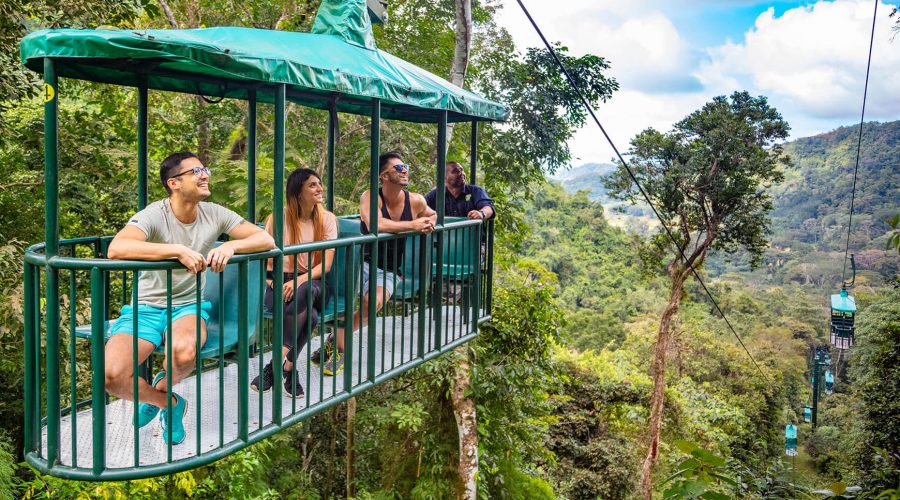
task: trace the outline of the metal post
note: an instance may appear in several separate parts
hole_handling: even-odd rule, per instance
[[[274,132],[275,136],[274,167],[274,208],[273,231],[275,242],[278,248],[283,251],[284,247],[284,180],[285,148],[285,112],[286,90],[285,84],[278,84],[275,89],[275,117]],[[273,337],[272,362],[275,373],[279,373],[283,362],[282,358],[283,332],[283,259],[280,254],[274,261],[273,270]],[[282,397],[273,397],[273,420],[277,426],[282,424]]]
[[[248,166],[248,188],[247,197],[248,203],[247,216],[247,220],[252,223],[256,223],[256,180],[257,158],[257,96],[256,89],[251,89],[249,93],[247,142]]]
[[[139,77],[137,105],[137,144],[138,150],[137,165],[138,173],[137,186],[138,208],[139,211],[146,207],[148,199],[148,77],[146,73],[141,73]]]
[[[326,206],[329,211],[334,211],[334,177],[335,155],[335,147],[337,138],[336,103],[334,100],[329,103],[329,119],[327,140],[326,179]]]
[[[238,296],[238,357],[239,361],[238,366],[238,436],[243,442],[248,442],[249,396],[249,377],[248,366],[249,362],[248,307],[248,290],[249,284],[248,261],[239,262]],[[277,396],[273,396],[273,400],[281,400],[281,394],[276,392]],[[280,343],[278,347],[273,346],[273,351],[281,352]],[[275,371],[276,374],[280,373],[280,369]],[[262,407],[259,412],[262,414]],[[220,336],[225,332],[220,332]],[[197,377],[201,377],[198,372]]]
[[[374,235],[378,235],[378,205],[380,138],[380,124],[381,104],[379,99],[373,99],[371,113],[370,146],[370,197],[369,232]],[[378,261],[378,241],[372,243],[369,276],[367,327],[368,334],[367,339],[367,379],[374,382],[375,375],[376,315],[376,292],[377,282],[375,278],[377,274],[376,269]]]
[[[819,393],[819,388],[821,371],[820,368],[819,352],[817,347],[815,353],[813,363],[813,391],[812,414],[812,430],[815,431],[817,424],[817,416]]]
[[[103,272],[94,266],[91,270],[91,323],[92,329],[91,342],[92,396],[91,410],[92,418],[93,450],[93,473],[98,476],[105,470],[106,431],[105,365],[104,340],[104,327],[105,311],[103,281]]]
[[[57,77],[52,59],[44,58],[45,98],[45,123],[44,127],[45,139],[45,252],[48,260],[58,254],[59,245],[58,210],[58,164],[57,160],[58,106]],[[47,329],[46,352],[47,400],[47,424],[48,438],[47,459],[50,466],[55,465],[59,459],[60,400],[59,321],[59,302],[58,271],[49,262],[45,270],[46,278],[46,321]]]
[[[58,109],[57,78],[53,60],[49,58],[44,58],[44,69],[45,90],[44,99],[44,143],[45,157],[44,174],[45,196],[45,253],[48,258],[58,254],[58,167],[57,158],[58,144],[57,140],[58,126]]]
[[[34,277],[35,270],[32,265],[26,262],[24,266],[24,325],[25,329],[24,336],[24,387],[25,409],[24,442],[24,456],[36,449],[35,438],[38,434],[34,424],[36,412],[35,404],[39,397],[35,392],[35,371],[33,366],[35,359],[36,339],[36,323],[34,319],[35,300]]]
[[[477,158],[478,127],[478,121],[473,120],[471,124],[470,153],[470,175],[468,184],[476,184]]]

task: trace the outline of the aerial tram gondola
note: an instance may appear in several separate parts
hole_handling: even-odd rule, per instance
[[[831,306],[830,327],[831,345],[838,349],[845,350],[852,348],[854,341],[855,327],[854,323],[857,310],[855,299],[846,289],[842,289],[840,293],[831,295]]]
[[[788,423],[785,428],[785,454],[792,457],[797,456],[797,426],[791,423]]]
[[[370,197],[370,234],[360,234],[358,216],[339,216],[339,239],[285,246],[283,228],[286,102],[328,111],[326,171],[327,209],[333,206],[336,133],[339,112],[371,117],[369,189],[378,190],[381,120],[398,120],[436,125],[436,186],[444,186],[448,122],[471,123],[471,179],[475,178],[479,121],[504,121],[510,110],[376,48],[366,0],[322,0],[311,34],[243,28],[215,28],[188,30],[42,30],[27,35],[21,43],[21,59],[28,68],[43,74],[45,85],[45,242],[30,246],[25,255],[24,283],[25,303],[24,451],[26,461],[42,473],[77,480],[128,480],[178,472],[211,463],[327,409],[477,337],[480,323],[490,319],[494,236],[492,220],[451,220],[444,215],[444,189],[437,189],[437,223],[432,235],[380,233],[377,226],[377,196]],[[148,205],[148,89],[244,100],[248,102],[247,219],[256,223],[256,128],[258,103],[274,106],[273,205],[276,250],[232,257],[224,273],[208,273],[204,299],[214,302],[206,342],[198,352],[195,374],[177,384],[179,393],[193,401],[184,420],[189,436],[180,446],[163,442],[150,426],[139,429],[132,424],[137,404],[107,397],[104,385],[104,343],[112,312],[137,296],[139,272],[151,270],[170,273],[184,267],[177,261],[150,262],[106,259],[110,235],[60,239],[57,125],[60,77],[134,87],[137,91],[137,210]],[[336,293],[312,336],[324,343],[325,322],[351,330],[351,317],[364,292],[359,288],[363,248],[378,262],[380,242],[406,241],[405,279],[395,285],[396,292],[380,317],[375,314],[375,301],[370,301],[369,322],[359,334],[345,336],[345,370],[328,379],[310,365],[311,342],[297,358],[306,393],[302,398],[282,397],[279,391],[251,393],[248,385],[268,359],[280,366],[282,349],[267,350],[269,345],[282,345],[282,258],[335,250],[335,263],[325,279],[331,280]],[[275,310],[267,322],[259,295],[265,284],[264,262],[274,261]],[[444,303],[439,294],[451,280],[463,280],[471,289],[461,304]],[[90,357],[84,358],[75,343],[90,341]],[[140,370],[134,361],[135,401]],[[76,324],[89,317],[90,325]]]
[[[831,345],[838,349],[845,350],[849,349],[853,346],[855,329],[855,317],[857,310],[855,298],[847,292],[854,285],[856,272],[854,256],[851,253],[850,258],[852,269],[852,277],[849,283],[844,282],[839,293],[830,295],[830,306],[831,311],[830,320],[830,333]]]

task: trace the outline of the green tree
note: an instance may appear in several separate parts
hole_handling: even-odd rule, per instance
[[[684,257],[677,251],[666,267],[670,280],[669,302],[661,316],[651,370],[654,378],[649,427],[650,445],[642,470],[642,493],[648,500],[652,493],[652,470],[657,458],[664,403],[666,357],[671,324],[680,307],[685,281],[691,276],[691,268],[700,268],[711,249],[732,253],[742,248],[750,253],[752,263],[758,263],[766,243],[767,214],[773,206],[765,188],[782,179],[778,164],[788,161],[775,141],[787,138],[789,127],[776,110],[769,106],[765,97],[752,97],[748,92],[735,92],[730,97],[720,96],[676,124],[672,131],[664,134],[653,129],[646,130],[633,139],[630,154],[635,176],[659,211],[664,226],[673,232],[677,245],[684,250]],[[607,185],[613,197],[636,202],[640,194],[624,167],[620,166],[610,177]],[[661,249],[668,246],[661,231],[655,238]]]
[[[900,448],[900,366],[897,362],[900,357],[900,290],[894,288],[882,299],[868,307],[860,315],[856,332],[857,340],[854,346],[854,361],[851,374],[860,398],[864,404],[862,409],[865,443],[872,451],[860,454],[858,467],[862,477],[869,479],[878,478],[881,484],[870,484],[871,487],[879,486],[885,488],[897,486],[900,481],[900,456],[897,452]],[[888,453],[879,454],[876,449],[884,450]]]

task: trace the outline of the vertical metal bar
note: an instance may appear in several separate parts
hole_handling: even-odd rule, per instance
[[[384,373],[386,341],[386,324],[387,314],[382,312],[381,345],[380,370],[378,373]],[[382,281],[381,286],[382,290],[381,297],[382,310],[383,312],[388,305],[387,294],[387,274],[385,274]],[[384,271],[395,268],[389,268],[389,265],[387,261],[387,252],[381,256]],[[394,248],[396,249],[397,239],[387,242],[385,249],[387,249],[389,244],[395,244]],[[393,254],[396,255],[396,250]]]
[[[474,230],[474,246],[473,250],[474,260],[474,275],[473,292],[474,298],[472,302],[472,332],[477,334],[478,330],[482,298],[481,281],[482,280],[481,271],[481,242],[482,230],[485,223],[484,221]]]
[[[44,113],[45,155],[44,175],[45,193],[45,252],[48,259],[57,255],[59,250],[58,209],[58,167],[57,156],[58,106],[57,77],[53,60],[45,57],[44,63],[45,97]],[[48,465],[52,468],[59,460],[60,395],[59,364],[59,304],[58,271],[48,264],[45,269],[46,281],[46,310],[47,326],[46,355],[47,397]]]
[[[35,339],[36,344],[34,352],[34,359],[32,365],[34,370],[33,376],[35,391],[35,401],[34,399],[35,410],[33,416],[33,427],[35,430],[34,445],[39,454],[43,454],[43,443],[41,437],[42,405],[41,399],[42,389],[42,369],[43,363],[42,359],[41,342],[42,333],[41,304],[43,300],[41,282],[41,271],[39,267],[34,267],[34,297],[38,301],[34,311]]]
[[[45,154],[44,175],[45,197],[45,253],[48,258],[57,255],[59,250],[58,211],[58,164],[57,160],[58,148],[58,94],[57,77],[54,63],[52,59],[44,58],[44,82],[45,87],[44,106],[44,146]]]
[[[401,316],[402,320],[400,326],[400,364],[404,363],[405,345],[405,327],[407,315],[407,301],[404,297],[401,301]],[[405,291],[405,282],[409,280],[411,287],[415,277],[411,276],[404,276],[403,282]],[[416,249],[416,242],[417,238],[422,236],[420,233],[419,235],[411,237],[413,242],[413,248]],[[416,256],[414,250],[412,257],[412,268],[415,268],[415,260]],[[394,358],[392,354],[392,369],[394,366]],[[404,254],[404,259],[407,259],[411,257]],[[421,285],[421,282],[415,282],[420,285]],[[402,266],[404,270],[406,266]],[[395,296],[396,294],[396,286],[395,288]]]
[[[364,374],[362,369],[363,355],[363,349],[366,342],[363,342],[362,335],[363,328],[362,323],[362,315],[360,321],[360,339],[358,353],[359,355],[358,360],[357,383],[361,383],[365,374]],[[363,290],[361,285],[358,298],[361,312],[364,305],[364,295],[368,293],[368,290]],[[361,264],[358,271],[357,279],[362,283],[363,270]],[[345,349],[346,351],[346,344]]]
[[[474,119],[471,123],[470,148],[470,169],[469,184],[476,184],[477,162],[477,153],[478,131],[478,121]]]
[[[344,354],[345,358],[344,391],[350,393],[353,385],[353,330],[352,326],[353,322],[353,318],[355,291],[354,283],[355,283],[356,245],[348,245],[345,249],[344,296],[344,304],[345,306],[343,315],[344,335]]]
[[[138,176],[137,185],[138,211],[146,207],[148,198],[148,75],[142,72],[139,76],[137,103],[138,108],[137,113],[137,146],[138,150],[137,161]]]
[[[139,275],[140,271],[135,270],[133,273],[132,298],[131,302],[133,315],[132,333],[133,371],[132,381],[133,401],[133,418],[136,423],[138,416],[138,407],[140,403],[138,390],[139,384],[139,374],[137,369],[138,363],[138,333],[139,314],[138,307],[139,285]],[[139,426],[133,424],[134,462],[134,467],[140,466],[140,449]]]
[[[201,351],[202,347],[201,342],[201,325],[202,317],[201,313],[202,299],[202,273],[196,273],[195,298],[196,305],[195,326],[195,358],[196,364],[195,368],[196,394],[195,400],[196,412],[196,456],[201,455],[202,419],[202,410],[203,406],[202,391],[202,364]]]
[[[260,335],[257,339],[257,356],[258,376],[261,384],[263,383],[264,367],[264,337],[262,328],[260,328]],[[263,423],[264,392],[261,387],[257,390],[258,404],[258,430],[262,430]],[[261,294],[264,293],[265,277],[265,266],[260,266],[262,267],[260,275],[261,279],[260,288],[261,286]],[[263,326],[262,317],[262,307],[260,307],[260,320],[259,325]],[[260,295],[263,300],[264,303],[264,295]]]
[[[76,305],[77,303],[75,290],[77,285],[76,280],[76,272],[73,268],[69,273],[69,361],[70,369],[69,373],[70,377],[70,418],[72,467],[77,468],[77,412],[76,408],[77,402],[77,368],[76,351],[75,347],[76,341],[75,331],[77,326],[76,315]],[[74,256],[74,247],[71,252]]]
[[[167,298],[166,321],[166,331],[165,336],[166,350],[166,418],[167,416],[166,428],[167,438],[164,438],[167,444],[167,463],[172,461],[172,444],[173,402],[172,380],[173,368],[173,351],[172,342],[173,338],[172,325],[173,321],[172,316],[172,269],[166,270],[166,291]]]
[[[47,400],[47,422],[48,446],[47,453],[48,465],[52,467],[59,462],[60,418],[60,340],[59,335],[60,327],[58,270],[49,266],[46,272],[47,288],[46,286],[47,306],[46,318],[47,330],[46,354]],[[103,372],[96,375],[103,378]],[[101,319],[100,324],[102,329],[103,323]],[[103,346],[102,342],[98,345]]]
[[[25,419],[24,428],[24,451],[25,455],[35,450],[34,442],[36,436],[40,436],[34,425],[35,409],[35,403],[39,398],[35,393],[35,372],[34,368],[36,344],[35,306],[38,298],[35,294],[34,281],[34,275],[36,268],[26,262],[24,266],[24,378]]]
[[[437,276],[436,276],[438,295],[435,299],[436,306],[434,313],[435,330],[434,335],[434,348],[439,348],[441,344],[441,327],[443,311],[442,299],[440,295],[443,289],[443,254],[445,214],[445,196],[446,192],[445,179],[447,140],[447,125],[448,115],[446,110],[441,110],[438,115],[437,154],[436,206],[437,216],[437,224],[440,229],[437,232],[437,245],[439,250],[437,256]]]
[[[431,238],[421,234],[419,241],[419,259],[417,273],[420,287],[418,311],[417,350],[417,357],[422,358],[425,353],[426,322],[427,302],[428,288],[431,284],[429,279],[427,266],[431,266],[431,259],[429,258],[428,245],[431,241]]]
[[[294,319],[294,343],[293,355],[296,357],[292,360],[292,375],[291,380],[292,396],[296,393],[296,376],[293,375],[297,372],[296,362],[299,357],[300,342],[299,341],[301,327],[296,320],[299,314],[298,293],[298,254],[294,254],[294,277],[293,281],[294,293],[293,299]],[[313,305],[311,296],[312,292],[312,252],[307,251],[306,254],[307,259],[306,264],[307,282],[306,292],[307,296],[306,305],[306,319],[304,327],[307,334],[311,331],[311,314],[310,309]],[[292,397],[292,409],[292,413],[296,413],[296,397]]]
[[[370,184],[369,229],[371,234],[378,236],[378,194],[380,142],[380,126],[381,104],[380,99],[372,99],[370,141]],[[376,308],[377,270],[379,241],[372,242],[369,276],[369,287],[368,294],[369,298],[367,320],[368,331],[367,346],[367,376],[369,380],[374,382],[375,374],[375,360],[376,328],[375,317],[377,312]]]
[[[242,441],[247,442],[248,438],[249,392],[249,383],[248,370],[249,366],[248,337],[248,261],[239,262],[238,305],[238,435]],[[281,399],[273,396],[273,400]]]
[[[247,143],[248,161],[248,186],[247,197],[248,203],[247,216],[247,220],[252,223],[256,223],[256,180],[257,158],[257,94],[256,89],[249,90]]]
[[[224,349],[224,327],[225,311],[224,288],[224,273],[219,273],[218,278],[218,308],[219,328],[218,359],[219,381],[219,447],[224,447],[224,370],[225,362],[224,358],[225,354]]]
[[[486,304],[485,311],[486,315],[490,315],[492,310],[493,271],[494,232],[495,225],[494,218],[489,220],[488,235],[488,241],[486,253],[487,265],[486,296]]]
[[[334,175],[336,138],[337,131],[336,112],[336,102],[333,100],[329,102],[329,115],[327,141],[326,174],[326,206],[329,211],[334,211]]]
[[[282,252],[284,249],[284,182],[285,128],[285,105],[286,87],[283,83],[275,86],[274,163],[274,209],[273,232],[276,245]],[[283,273],[284,263],[281,254],[274,259],[273,270],[273,341],[272,358],[273,368],[280,367],[283,361],[281,347],[283,343]],[[282,424],[282,398],[273,396],[272,401],[274,423],[279,426]]]
[[[103,347],[104,341],[104,323],[105,315],[103,299],[102,274],[101,270],[95,267],[91,269],[91,321],[92,331],[91,340],[92,344],[91,355],[92,383],[92,401],[91,406],[92,420],[93,462],[92,467],[94,475],[99,475],[106,469],[106,410],[105,385],[105,355]]]

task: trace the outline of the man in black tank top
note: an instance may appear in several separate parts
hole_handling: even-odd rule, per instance
[[[379,233],[397,233],[411,231],[427,234],[433,232],[437,217],[436,212],[430,208],[421,194],[408,192],[405,188],[409,183],[409,166],[404,164],[398,152],[388,152],[380,156],[379,161],[381,187],[377,193],[379,209],[377,227]],[[405,241],[401,238],[379,243],[378,254],[378,262],[372,265],[370,248],[366,248],[364,254],[362,290],[365,294],[361,305],[362,317],[358,311],[353,315],[353,332],[365,325],[369,301],[369,279],[376,279],[376,311],[380,310],[393,293],[394,276],[402,266]],[[343,332],[339,329],[336,334],[337,352],[327,359],[324,371],[325,375],[334,375],[343,368],[343,349],[344,343]],[[360,198],[360,213],[362,234],[367,234],[370,225],[369,208],[371,192],[367,190]]]

